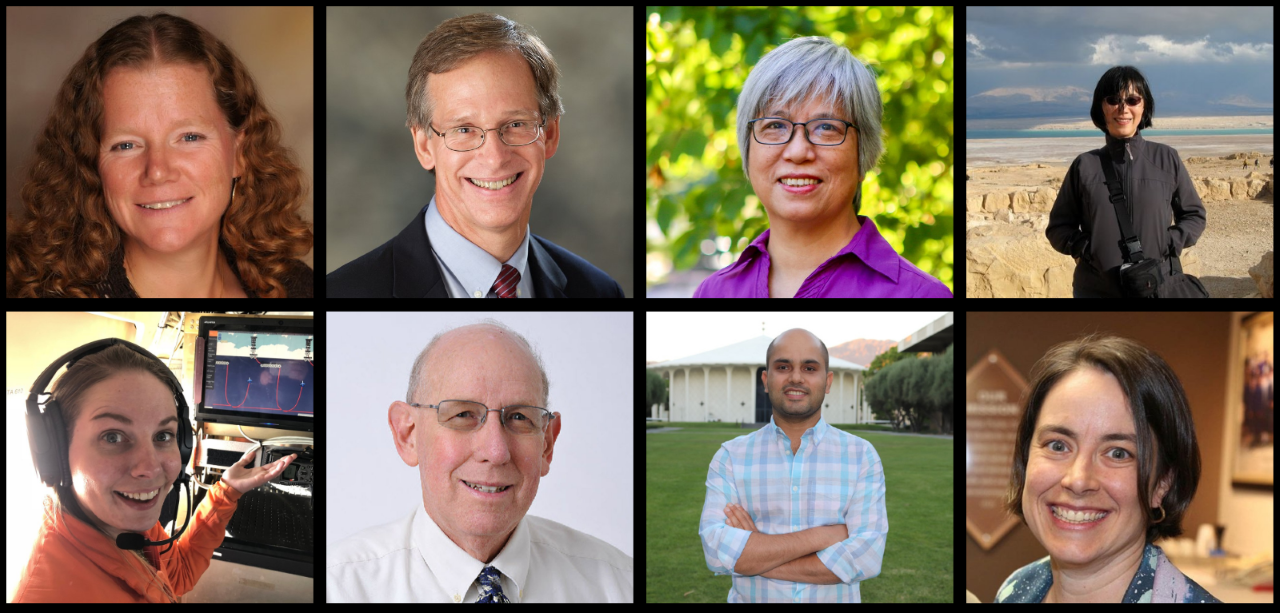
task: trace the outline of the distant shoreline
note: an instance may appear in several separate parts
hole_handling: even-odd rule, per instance
[[[1102,147],[1105,141],[1100,131],[1096,137],[1082,138],[1032,138],[977,140],[967,140],[965,144],[965,164],[968,168],[1041,163],[1066,166],[1082,153]],[[1148,140],[1174,147],[1182,159],[1194,156],[1215,157],[1238,153],[1255,153],[1267,157],[1273,156],[1274,140],[1273,135],[1241,135],[1237,136],[1182,136],[1152,137]],[[1268,164],[1266,159],[1261,159],[1261,167],[1266,169]]]
[[[1270,115],[1253,115],[1249,116],[1170,117],[1156,117],[1153,128],[1178,130],[1195,129],[1221,129],[1274,128],[1274,117]],[[966,120],[966,130],[1033,130],[1054,131],[1077,130],[1097,130],[1096,126],[1087,118],[1080,120],[1069,118],[1020,118],[1016,119],[1000,119]]]

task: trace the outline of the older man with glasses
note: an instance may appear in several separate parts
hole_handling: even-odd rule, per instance
[[[499,15],[481,13],[445,20],[422,40],[411,64],[407,89],[407,123],[420,165],[436,177],[434,198],[398,236],[326,276],[328,297],[382,297],[439,298],[625,297],[618,283],[584,259],[530,232],[529,223],[533,199],[548,161],[558,149],[560,116],[564,113],[558,87],[560,72],[550,50],[530,29]]]
[[[787,42],[765,55],[748,76],[738,102],[738,137],[745,171],[768,216],[770,228],[754,240],[736,261],[705,279],[693,297],[953,297],[945,285],[903,258],[885,241],[870,218],[860,215],[860,186],[867,172],[875,167],[884,148],[881,139],[882,106],[874,75],[846,49],[825,37],[804,37]]]
[[[549,383],[540,359],[523,337],[494,320],[441,333],[431,340],[414,363],[406,402],[392,402],[388,418],[397,451],[405,463],[419,468],[423,506],[401,521],[363,531],[329,548],[326,597],[329,602],[631,602],[633,597],[633,558],[595,537],[551,521],[526,514],[537,493],[540,479],[548,474],[561,424],[561,416],[546,409]]]

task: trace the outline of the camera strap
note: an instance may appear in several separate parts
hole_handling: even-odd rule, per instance
[[[1121,232],[1122,237],[1119,244],[1124,261],[1129,264],[1135,264],[1143,260],[1142,246],[1133,229],[1131,218],[1132,213],[1127,201],[1127,196],[1110,155],[1103,154],[1101,158],[1101,163],[1109,193],[1109,198],[1115,209]],[[1129,168],[1130,177],[1133,169]],[[1122,158],[1121,163],[1127,163]]]

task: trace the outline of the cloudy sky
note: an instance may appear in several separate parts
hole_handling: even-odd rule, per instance
[[[1083,89],[1090,98],[1100,76],[1113,65],[1134,65],[1145,74],[1165,115],[1218,114],[1271,114],[1273,110],[1274,39],[1274,7],[1246,8],[1218,7],[1196,8],[969,8],[966,20],[966,59],[968,67],[966,99],[995,90],[1020,90],[1033,97],[1078,96]]]

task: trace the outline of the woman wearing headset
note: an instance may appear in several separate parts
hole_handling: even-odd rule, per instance
[[[172,602],[194,587],[223,538],[240,496],[278,476],[296,455],[259,468],[247,468],[254,455],[250,452],[215,484],[190,519],[191,527],[163,553],[160,546],[148,546],[138,551],[118,548],[115,537],[124,532],[140,533],[151,542],[169,538],[158,521],[162,505],[184,467],[179,450],[180,428],[190,427],[177,414],[170,374],[160,361],[119,343],[77,360],[53,386],[52,397],[57,401],[65,429],[69,482],[53,488],[53,495],[46,500],[44,522],[14,595],[13,602]]]

